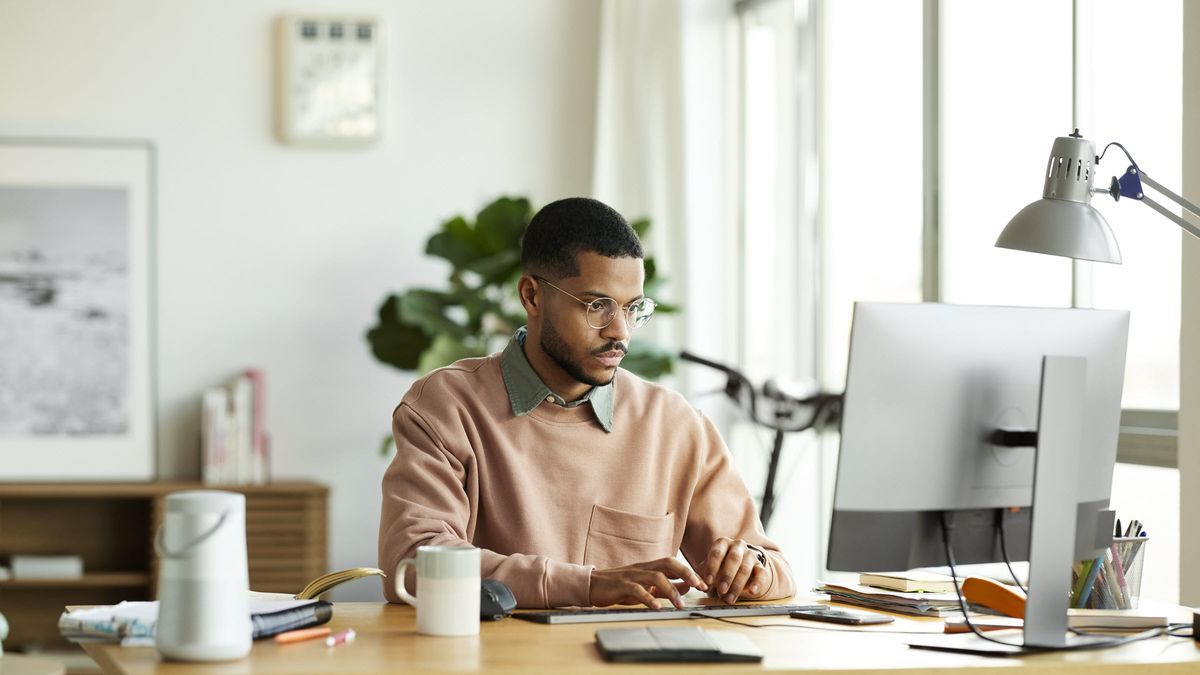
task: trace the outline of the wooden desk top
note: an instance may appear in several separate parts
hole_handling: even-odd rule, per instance
[[[49,659],[38,657],[33,657],[16,654],[7,653],[0,657],[0,675],[63,675],[66,671],[63,663]]]
[[[640,623],[544,625],[512,619],[483,623],[479,637],[447,638],[420,636],[415,631],[415,611],[408,606],[377,603],[337,603],[330,626],[335,630],[355,628],[356,642],[328,649],[320,640],[280,646],[270,639],[257,642],[250,657],[241,661],[212,664],[162,663],[153,647],[121,647],[113,645],[86,645],[86,651],[108,674],[186,674],[483,672],[500,674],[538,672],[619,675],[671,672],[688,674],[701,668],[696,664],[607,664],[594,647],[594,633],[598,627],[681,626],[685,621],[661,621]],[[724,674],[770,671],[805,673],[837,671],[841,675],[881,671],[932,671],[945,675],[981,668],[1002,669],[1021,667],[1021,673],[1124,673],[1148,670],[1158,673],[1200,673],[1200,647],[1191,639],[1161,637],[1112,649],[1001,658],[943,653],[907,648],[905,640],[917,637],[897,631],[941,632],[941,620],[897,616],[895,624],[861,629],[775,617],[743,617],[736,620],[758,624],[783,624],[816,628],[742,628],[712,619],[692,619],[686,623],[708,629],[742,631],[767,654],[762,664],[714,664],[706,668]]]

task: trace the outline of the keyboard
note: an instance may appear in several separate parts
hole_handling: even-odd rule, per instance
[[[820,604],[808,605],[792,605],[774,604],[748,605],[699,605],[678,609],[672,606],[656,609],[649,608],[573,609],[522,612],[514,613],[513,617],[527,621],[548,624],[587,623],[683,619],[692,618],[785,615],[798,610],[819,610],[828,607]]]

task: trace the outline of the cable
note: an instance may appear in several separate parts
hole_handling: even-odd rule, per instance
[[[1015,585],[1028,595],[1028,591],[1026,587],[1021,584],[1012,566],[1008,553],[1006,543],[1006,531],[1004,525],[1004,509],[997,509],[996,527],[999,531],[1002,556]]]
[[[1169,634],[1169,629],[1157,628],[1118,638],[1105,639],[1090,643],[1083,643],[1058,647],[1044,646],[1029,646],[1009,642],[984,635],[982,631],[972,623],[961,589],[957,582],[957,577],[952,549],[950,533],[953,527],[947,511],[941,511],[942,536],[945,552],[960,609],[963,613],[965,623],[976,636],[984,640],[1026,652],[1085,650],[1112,647]],[[1101,637],[1072,629],[1074,634],[1090,637]]]
[[[1166,635],[1173,637],[1186,638],[1194,638],[1193,624],[1189,623],[1170,623],[1166,629]]]
[[[984,640],[1009,647],[1025,649],[1024,645],[1012,643],[985,635],[971,620],[967,606],[962,594],[961,588],[958,583],[951,543],[950,532],[952,528],[948,512],[943,510],[940,514],[942,536],[944,548],[959,606],[963,614],[965,624],[976,636]]]
[[[1098,165],[1109,147],[1115,146],[1121,149],[1135,169],[1140,173],[1140,169],[1137,164],[1128,151],[1120,142],[1109,142],[1096,159],[1096,164]]]
[[[723,617],[708,615],[697,612],[693,612],[690,617],[711,619],[744,627],[759,628],[787,628],[809,630],[820,630],[836,632],[861,634],[865,633],[874,634],[888,634],[931,635],[938,634],[928,631],[905,631],[883,630],[866,630],[859,628],[842,629],[825,626],[819,626],[803,624],[782,624],[778,623],[758,624],[746,623]]]

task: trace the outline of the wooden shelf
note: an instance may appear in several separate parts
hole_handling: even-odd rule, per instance
[[[151,580],[149,572],[98,572],[84,574],[81,578],[59,579],[9,579],[0,581],[0,590],[6,589],[29,588],[113,588],[146,586],[150,584]]]
[[[12,627],[4,647],[18,650],[25,646],[72,648],[58,634],[57,621],[65,605],[113,604],[125,600],[151,600],[156,597],[158,564],[152,541],[163,520],[166,494],[183,490],[218,489],[246,494],[247,547],[250,587],[255,591],[299,592],[308,582],[327,571],[327,515],[328,487],[310,482],[281,482],[258,486],[215,486],[184,482],[99,483],[0,483],[0,558],[20,554],[39,555],[70,554],[82,557],[84,570],[95,570],[75,579],[9,579],[0,581],[0,609]]]

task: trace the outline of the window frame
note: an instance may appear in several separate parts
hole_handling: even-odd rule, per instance
[[[922,252],[922,299],[927,302],[940,302],[943,296],[941,210],[939,198],[941,185],[940,159],[942,142],[940,120],[941,98],[941,0],[923,0],[923,142],[924,148],[922,185],[924,209]],[[1178,410],[1122,409],[1116,462],[1178,469]],[[1072,112],[1074,126],[1079,126],[1080,118],[1089,114],[1082,102],[1087,98],[1086,81],[1080,74],[1089,66],[1090,41],[1084,29],[1090,20],[1086,2],[1072,0],[1073,83]],[[1091,269],[1075,260],[1071,273],[1073,307],[1088,307],[1091,303]]]

